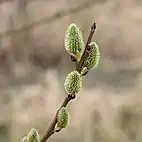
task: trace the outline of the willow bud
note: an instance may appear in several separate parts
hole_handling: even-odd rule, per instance
[[[61,129],[66,127],[68,123],[68,116],[69,118],[68,110],[64,107],[63,107],[58,111],[57,118],[57,129]]]
[[[81,74],[77,71],[72,71],[72,72],[68,74],[65,80],[64,86],[65,88],[66,93],[69,95],[70,94],[74,95],[79,92],[82,87],[82,79]]]
[[[21,142],[28,142],[28,141],[27,137],[23,137],[20,141]]]
[[[92,68],[98,67],[97,66],[99,62],[100,57],[100,53],[98,45],[94,42],[90,43],[90,48],[91,46],[88,57],[85,59],[83,67],[87,67],[88,71],[89,70]]]
[[[87,67],[83,67],[83,68],[81,72],[82,75],[84,76],[88,74],[88,71]]]
[[[82,33],[78,27],[73,23],[69,25],[66,32],[65,39],[65,49],[73,56],[79,61],[83,52],[85,48],[85,46]]]
[[[40,137],[37,130],[33,128],[32,128],[28,134],[27,136],[28,142],[39,142],[40,141]]]

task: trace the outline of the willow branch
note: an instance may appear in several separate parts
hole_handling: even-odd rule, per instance
[[[76,64],[76,70],[79,72],[81,72],[82,67],[85,59],[88,55],[89,47],[90,47],[89,45],[91,41],[93,35],[96,27],[96,26],[95,22],[91,27],[91,28],[88,38],[85,48],[85,49],[80,61]],[[54,130],[57,123],[57,116],[58,110],[57,112],[51,123],[52,124],[50,124],[48,129],[44,135],[41,139],[40,142],[46,142],[46,141],[51,135],[55,133],[55,132]],[[63,102],[60,108],[65,107],[66,107],[71,100],[75,99],[75,94],[71,94],[70,96],[68,93],[68,95]]]

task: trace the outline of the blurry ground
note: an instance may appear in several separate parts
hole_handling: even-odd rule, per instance
[[[5,142],[17,142],[33,127],[37,128],[41,136],[43,135],[65,95],[63,87],[64,79],[68,72],[72,71],[74,67],[70,60],[68,55],[64,49],[64,34],[68,24],[73,22],[80,26],[86,39],[91,25],[94,20],[97,24],[97,30],[94,38],[99,46],[101,51],[101,60],[99,66],[96,70],[92,70],[84,79],[84,87],[78,95],[76,101],[71,102],[68,107],[70,112],[70,125],[64,130],[59,133],[54,135],[49,141],[58,142],[118,142],[142,142],[142,55],[142,0],[0,0],[0,115],[0,141]]]

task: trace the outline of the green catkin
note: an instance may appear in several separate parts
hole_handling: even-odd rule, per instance
[[[82,54],[85,48],[85,46],[82,33],[78,27],[78,26],[73,23],[69,25],[66,32],[65,37],[65,49],[73,56],[79,61]]]
[[[82,87],[82,78],[81,74],[77,71],[72,71],[72,72],[68,74],[65,80],[64,86],[65,90],[68,95],[74,95],[80,91]]]
[[[88,57],[85,59],[83,67],[86,67],[89,71],[92,67],[93,68],[97,67],[100,59],[100,53],[98,45],[94,42],[92,42],[91,44],[90,42],[91,49],[90,49]]]
[[[57,118],[57,128],[60,129],[65,128],[67,126],[68,122],[68,116],[69,118],[68,110],[64,107],[63,107],[58,111]]]
[[[27,136],[28,142],[39,142],[40,141],[40,137],[37,130],[34,128],[32,128],[28,134]]]

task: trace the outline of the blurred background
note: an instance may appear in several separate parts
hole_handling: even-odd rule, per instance
[[[42,137],[49,124],[66,95],[64,91],[64,85],[65,76],[70,72],[75,69],[75,65],[70,61],[70,57],[64,48],[64,36],[67,26],[71,23],[75,23],[81,28],[86,41],[92,22],[97,22],[97,28],[93,39],[99,45],[101,54],[100,64],[95,70],[91,70],[88,75],[84,78],[84,86],[74,102],[73,100],[68,106],[70,114],[70,123],[68,127],[60,132],[51,137],[49,141],[54,142],[142,142],[142,52],[142,0],[0,0],[0,142],[17,142],[30,131],[32,127],[36,128]]]

